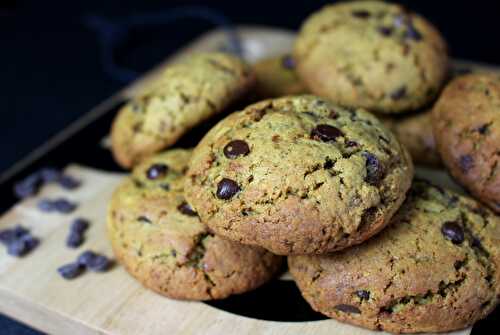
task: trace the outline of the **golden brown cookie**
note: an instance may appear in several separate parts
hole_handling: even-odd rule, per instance
[[[263,59],[258,62],[253,66],[256,77],[255,93],[258,99],[262,99],[279,97],[289,95],[303,94],[309,92],[299,79],[295,71],[295,63],[291,55],[287,54]]]
[[[111,132],[112,148],[113,154],[116,160],[121,166],[129,168],[138,163],[143,159],[172,145],[184,134],[195,126],[215,115],[222,112],[227,106],[249,91],[255,82],[255,77],[250,67],[241,60],[231,55],[222,53],[199,53],[185,58],[167,67],[161,78],[120,110],[113,123]]]
[[[233,294],[242,293],[256,288],[272,278],[280,267],[281,257],[275,256],[261,248],[248,246],[226,240],[213,234],[200,220],[195,212],[185,200],[183,194],[184,175],[191,154],[190,150],[175,149],[153,157],[143,162],[134,169],[133,174],[124,181],[114,193],[108,212],[108,233],[116,257],[129,273],[145,286],[161,294],[172,298],[197,300],[220,299]]]
[[[456,180],[481,201],[489,206],[498,213],[500,213],[500,76],[484,74],[471,74],[454,79],[445,89],[433,109],[433,128],[438,148],[445,165]]]
[[[368,328],[398,333],[429,332],[442,332],[465,328],[488,315],[498,303],[500,294],[500,218],[474,200],[430,185],[424,182],[415,182],[406,201],[393,219],[391,225],[378,235],[362,244],[334,254],[317,256],[292,256],[288,259],[290,270],[304,297],[315,310],[336,319]]]
[[[304,22],[294,46],[294,58],[297,63],[298,74],[309,89],[315,94],[329,98],[343,105],[366,108],[381,113],[397,113],[417,109],[429,103],[438,93],[447,76],[448,61],[446,44],[439,32],[425,19],[397,4],[391,4],[380,1],[351,1],[327,6],[312,15]]]
[[[211,129],[195,149],[186,180],[185,193],[188,200],[198,212],[202,220],[218,234],[242,243],[262,246],[277,254],[322,253],[341,249],[362,242],[383,228],[403,201],[413,176],[413,165],[407,152],[375,116],[361,109],[346,109],[321,98],[310,96],[292,96],[260,102],[230,115]]]

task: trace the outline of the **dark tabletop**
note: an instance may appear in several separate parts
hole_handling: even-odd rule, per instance
[[[195,5],[207,5],[221,12],[236,24],[260,24],[297,29],[305,16],[330,1],[212,1],[208,2],[151,0],[145,1],[110,0],[62,1],[28,1],[0,0],[0,7],[0,154],[0,173],[74,120],[125,85],[125,81],[120,81],[106,73],[100,62],[100,49],[96,33],[85,26],[85,16],[96,15],[106,19],[117,20],[134,13],[166,13],[176,6]],[[498,42],[500,1],[400,1],[425,16],[438,26],[450,44],[450,50],[453,57],[495,64],[500,64],[500,46]],[[133,31],[126,42],[119,50],[116,60],[120,65],[142,72],[149,69],[185,43],[213,27],[210,23],[192,19],[187,19],[168,24],[159,24]],[[8,319],[0,316],[1,334],[33,334],[37,332]]]

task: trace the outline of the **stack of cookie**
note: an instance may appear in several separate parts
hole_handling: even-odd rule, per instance
[[[395,332],[447,331],[467,327],[492,312],[500,298],[500,219],[494,212],[500,208],[500,151],[498,123],[500,112],[500,79],[492,75],[476,74],[456,77],[440,95],[449,77],[446,43],[431,23],[400,6],[376,1],[361,1],[328,6],[306,20],[296,41],[293,56],[282,56],[262,61],[251,68],[236,57],[219,53],[198,54],[170,66],[159,81],[119,112],[112,128],[113,152],[118,163],[133,170],[113,196],[108,215],[108,229],[114,252],[127,271],[150,289],[172,298],[201,300],[222,298],[254,289],[279,274],[283,256],[288,256],[289,269],[301,292],[312,308],[330,317],[364,327]],[[453,176],[481,202],[432,185],[424,180],[413,180],[414,164],[440,165],[442,160]],[[168,149],[193,127],[217,115],[225,117],[213,127],[193,149]],[[230,114],[238,101],[265,99]]]

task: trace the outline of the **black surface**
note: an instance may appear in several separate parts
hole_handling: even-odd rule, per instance
[[[92,0],[84,1],[28,1],[2,0],[0,4],[0,153],[0,171],[5,169],[58,131],[119,89],[124,85],[108,77],[100,66],[97,36],[82,24],[83,15],[96,14],[111,18],[118,18],[132,13],[165,11],[174,6],[202,3],[190,1],[117,1]],[[401,1],[428,18],[438,26],[449,42],[452,56],[460,58],[500,64],[500,44],[496,42],[499,29],[496,25],[500,11],[500,3],[495,1],[456,1],[452,2],[422,1]],[[134,31],[132,38],[120,51],[118,58],[120,64],[142,71],[150,68],[179,47],[211,27],[210,24],[190,19],[173,24]],[[260,2],[256,1],[209,1],[210,6],[223,12],[236,23],[255,23],[297,29],[305,15],[331,1]],[[105,133],[110,123],[101,122],[65,145],[65,154],[74,155],[73,144],[79,148],[79,159],[93,167],[97,161],[113,170],[117,166],[103,153],[94,153],[98,135]],[[1,334],[33,334],[29,329],[0,317]],[[487,326],[493,327],[499,320],[499,309],[485,322],[481,322],[475,328],[474,334],[487,333]],[[60,153],[47,157],[39,165],[64,165]],[[225,308],[231,302],[221,302],[218,307]],[[2,207],[6,205],[5,192],[2,196]]]

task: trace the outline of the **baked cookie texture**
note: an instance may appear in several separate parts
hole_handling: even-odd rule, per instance
[[[448,74],[448,60],[446,43],[437,30],[425,19],[399,5],[376,1],[354,1],[327,6],[312,15],[303,23],[294,47],[294,58],[297,63],[298,74],[312,93],[329,98],[343,105],[361,107],[380,113],[399,113],[420,108],[430,102],[438,93]]]
[[[249,91],[255,82],[255,77],[250,67],[237,57],[223,53],[199,53],[185,58],[167,67],[162,76],[157,82],[148,86],[148,90],[140,95],[122,108],[118,113],[113,123],[111,133],[112,151],[116,161],[125,168],[130,168],[145,158],[172,145],[184,134],[193,127],[215,115],[222,112],[226,107]]]
[[[301,82],[295,70],[295,62],[290,54],[284,54],[277,56],[263,59],[254,64],[253,68],[256,76],[256,82],[255,89],[256,98],[261,99],[274,98],[289,95],[303,94],[308,93],[308,91],[304,84]]]
[[[398,139],[407,149],[416,165],[422,165],[432,167],[441,167],[442,163],[435,141],[432,128],[432,109],[427,109],[417,113],[407,114],[395,117],[381,115],[377,115],[385,126],[389,128],[394,133]]]
[[[478,199],[488,205],[496,212],[500,214],[500,75],[471,74],[456,78],[446,87],[433,109],[433,129],[438,149],[445,164],[452,176]]]
[[[403,201],[413,176],[413,165],[407,152],[375,116],[361,109],[346,109],[316,96],[294,96],[264,101],[248,106],[245,110],[231,114],[211,129],[194,150],[186,180],[185,193],[188,202],[194,206],[203,221],[218,234],[242,243],[261,246],[277,254],[323,253],[341,249],[362,242],[382,229]]]
[[[145,286],[161,294],[171,298],[200,300],[221,299],[233,294],[241,293],[254,289],[272,278],[277,272],[281,263],[281,257],[276,256],[258,247],[247,246],[226,240],[213,234],[200,220],[195,212],[185,200],[183,194],[184,175],[191,154],[191,150],[175,149],[148,159],[136,167],[131,175],[118,188],[113,195],[108,213],[108,233],[116,257],[129,273]]]
[[[310,255],[290,256],[288,260],[290,271],[305,298],[315,310],[333,318],[364,327],[397,333],[416,332],[441,332],[465,328],[494,311],[500,296],[500,218],[474,200],[431,185],[424,182],[415,182],[405,202],[390,224],[382,233],[362,244],[334,254],[316,256]]]

